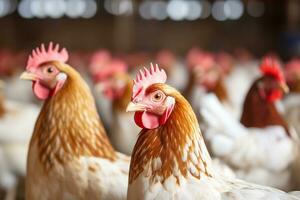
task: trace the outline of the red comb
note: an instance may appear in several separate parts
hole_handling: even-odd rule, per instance
[[[265,57],[264,57],[260,66],[260,69],[263,74],[266,75],[272,76],[276,78],[277,80],[281,82],[285,82],[285,81],[282,69],[281,70],[281,66],[278,60],[273,57],[269,56]]]
[[[110,61],[111,62],[104,65],[100,68],[98,69],[97,73],[94,74],[94,78],[96,82],[101,81],[116,73],[126,73],[127,71],[128,66],[127,65],[124,61],[117,59],[113,59]]]
[[[51,61],[57,61],[65,63],[68,59],[68,53],[66,49],[64,48],[59,51],[59,44],[56,44],[54,47],[52,42],[50,42],[47,51],[43,43],[40,48],[38,47],[32,51],[32,53],[29,57],[27,63],[27,67],[25,68],[30,69],[36,68],[38,67],[43,63]]]
[[[151,62],[150,70],[144,67],[144,70],[140,70],[140,72],[136,75],[136,79],[132,82],[134,82],[133,89],[133,98],[137,96],[142,90],[147,88],[149,86],[156,83],[165,83],[167,79],[167,76],[164,70],[159,68],[159,67],[156,63],[155,67]]]

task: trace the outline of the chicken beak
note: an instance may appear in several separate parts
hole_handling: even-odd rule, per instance
[[[20,77],[20,79],[25,80],[36,81],[37,80],[37,76],[34,74],[26,71],[22,73]]]
[[[280,83],[280,87],[284,93],[289,93],[289,88],[286,83],[282,83],[281,85]]]
[[[130,102],[127,107],[126,110],[126,112],[131,112],[142,111],[146,111],[146,106],[142,104],[136,103],[136,104],[132,102]]]

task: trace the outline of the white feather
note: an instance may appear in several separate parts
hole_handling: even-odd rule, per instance
[[[26,164],[29,141],[31,137],[33,130],[35,122],[39,112],[39,108],[37,106],[29,104],[22,104],[12,101],[6,101],[5,104],[6,113],[0,120],[0,182],[1,186],[7,189],[11,188],[15,186],[17,182],[17,176],[25,176],[26,170]]]
[[[42,199],[64,200],[67,199],[77,200],[96,199],[125,200],[127,193],[129,163],[130,161],[128,157],[118,153],[116,161],[111,161],[103,158],[89,157],[81,157],[70,162],[64,165],[60,165],[58,164],[45,175],[44,168],[43,167],[37,158],[37,154],[32,153],[37,150],[36,145],[32,146],[31,158],[37,161],[37,163],[30,163],[29,170],[35,170],[35,173],[26,180],[28,185],[26,198],[35,200]]]
[[[240,178],[262,184],[269,183],[273,186],[277,184],[271,184],[273,179],[273,174],[283,172],[289,168],[290,168],[296,157],[297,153],[297,148],[293,139],[287,135],[285,129],[280,126],[271,126],[264,128],[246,128],[225,110],[214,94],[208,94],[201,98],[200,105],[200,111],[207,126],[205,132],[205,136],[211,148],[212,154],[224,160],[228,164],[239,171]],[[267,172],[264,172],[266,180],[262,180],[262,176],[250,176],[254,172],[258,170],[264,169]],[[280,181],[286,180],[285,184],[278,184],[282,186],[289,185],[289,178],[284,178]],[[280,189],[284,189],[287,187],[283,187]]]
[[[118,112],[112,117],[114,118],[114,122],[111,127],[111,131],[110,138],[113,145],[116,149],[117,150],[128,155],[130,155],[137,140],[137,137],[141,129],[135,124],[134,119],[134,113]]]

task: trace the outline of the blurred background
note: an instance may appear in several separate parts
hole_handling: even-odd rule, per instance
[[[259,74],[257,66],[261,57],[267,54],[280,58],[283,64],[300,55],[300,0],[294,0],[0,0],[0,80],[1,93],[0,98],[0,199],[12,200],[24,198],[24,181],[28,143],[32,133],[36,117],[39,113],[41,104],[33,95],[31,89],[31,82],[19,81],[19,73],[25,69],[27,58],[32,49],[43,43],[47,44],[52,41],[66,47],[70,53],[69,63],[74,67],[80,70],[85,79],[89,83],[96,98],[98,108],[108,134],[112,134],[116,115],[112,116],[121,106],[113,102],[123,102],[119,96],[114,96],[106,91],[102,95],[97,89],[97,84],[103,82],[107,84],[105,79],[109,79],[118,71],[133,77],[136,73],[136,67],[147,64],[152,61],[163,64],[174,86],[182,91],[189,91],[191,84],[198,85],[190,81],[194,71],[184,66],[193,65],[202,65],[221,66],[219,70],[212,70],[211,76],[221,83],[221,79],[234,80],[226,77],[239,65],[254,71],[248,81],[241,89],[243,96],[252,82]],[[297,86],[289,85],[299,92],[300,88],[300,60],[296,60],[287,74],[293,78],[293,74],[297,70]],[[238,78],[233,81],[231,85],[238,85],[246,80],[242,74],[237,73]],[[192,59],[193,54],[202,58],[195,63]],[[229,94],[235,96],[237,90],[230,87]],[[239,98],[235,103],[240,107],[243,102],[243,98]],[[116,107],[111,109],[110,102]],[[252,74],[245,71],[244,75]],[[186,56],[190,52],[190,59]],[[124,109],[119,113],[125,113]]]
[[[88,51],[100,48],[107,48],[114,51],[127,52],[139,50],[154,51],[163,48],[168,48],[179,54],[183,54],[190,48],[197,45],[210,50],[224,50],[233,51],[239,48],[246,48],[258,56],[270,51],[276,51],[286,58],[299,52],[299,41],[298,30],[300,19],[300,1],[294,0],[211,0],[91,0],[0,0],[0,47],[12,50],[31,49],[41,42],[52,41],[58,42],[72,50]]]

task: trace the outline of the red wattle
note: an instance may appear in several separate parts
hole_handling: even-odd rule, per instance
[[[139,127],[149,129],[153,129],[157,128],[160,124],[159,123],[159,116],[156,115],[148,112],[135,112],[135,114],[134,118],[135,122]]]
[[[40,100],[44,100],[48,98],[50,94],[50,90],[44,86],[42,85],[37,81],[38,82],[33,82],[32,89],[33,87],[33,91],[37,98],[42,99]]]

